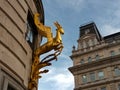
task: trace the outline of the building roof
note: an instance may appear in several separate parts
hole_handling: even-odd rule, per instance
[[[101,34],[100,34],[98,29],[95,23],[93,22],[89,22],[91,23],[84,24],[80,26],[80,37],[81,37],[85,35],[87,30],[89,30],[88,34],[96,34],[98,40],[102,40],[102,38]]]
[[[102,38],[107,42],[112,42],[116,40],[120,40],[120,32],[116,32],[118,33],[111,34],[104,37]]]

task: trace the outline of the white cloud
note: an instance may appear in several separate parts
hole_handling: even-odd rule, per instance
[[[56,0],[57,3],[62,5],[61,6],[61,7],[66,8],[74,9],[74,10],[78,11],[79,10],[80,11],[84,5],[84,1],[86,0],[61,0],[63,1],[59,0]],[[81,8],[80,9],[80,7],[81,7]]]
[[[117,28],[107,24],[102,27],[102,32],[104,32],[104,36],[112,34],[118,32],[120,32],[120,28]]]
[[[73,76],[69,74],[61,73],[62,74],[55,75],[48,79],[48,81],[55,83],[54,84],[54,88],[56,88],[58,90],[71,90],[69,89],[72,85],[73,87],[73,81],[74,83],[73,78]]]
[[[42,79],[40,79],[39,87],[38,90],[48,90],[45,88],[40,87],[43,85],[44,87],[44,85],[48,87],[49,87],[50,90],[73,90],[74,86],[73,87],[74,83],[74,81],[72,73],[71,75],[69,71],[64,69],[65,68],[60,68],[52,67],[48,70],[50,70],[49,73],[48,73],[45,75],[43,75]]]
[[[58,56],[58,61],[54,63],[53,64],[52,66],[48,67],[49,68],[49,72],[47,74],[43,74],[41,80],[40,78],[39,89],[37,90],[73,90],[74,86],[73,87],[74,83],[73,76],[67,69],[71,65],[70,61],[71,62],[68,54],[70,54],[72,48],[73,42],[71,38],[75,38],[77,36],[75,34],[73,37],[72,33],[70,37],[70,32],[77,32],[75,28],[72,28],[72,24],[77,25],[84,22],[88,21],[90,17],[94,17],[93,20],[101,24],[100,26],[102,34],[102,35],[106,36],[107,35],[112,34],[116,32],[120,32],[120,26],[119,28],[120,18],[120,10],[119,3],[120,5],[120,0],[111,1],[109,0],[70,0],[43,0],[45,9],[45,11],[46,19],[45,17],[46,22],[49,26],[53,26],[52,30],[55,31],[53,23],[54,19],[59,20],[57,19],[63,18],[61,21],[63,20],[65,24],[66,31],[65,38],[67,38],[66,40],[64,39],[62,40],[65,40],[64,44],[66,43],[66,45],[63,51],[59,57]],[[85,11],[83,12],[81,14],[81,11]],[[54,65],[55,63],[56,65],[55,67]],[[70,41],[70,43],[67,42]],[[79,14],[77,13],[80,12]],[[71,19],[71,23],[70,21]],[[118,27],[117,25],[118,23]],[[77,26],[76,28],[78,28]],[[68,36],[67,34],[68,32]],[[75,40],[77,39],[73,39]],[[73,19],[75,20],[72,20]],[[71,28],[68,28],[69,27]]]

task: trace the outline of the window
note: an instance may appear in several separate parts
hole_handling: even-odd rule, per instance
[[[83,43],[80,43],[79,45],[79,49],[83,49]]]
[[[88,34],[90,31],[90,29],[86,29],[85,34]]]
[[[85,42],[83,42],[83,48],[86,48],[87,47]]]
[[[98,90],[96,89],[90,89],[93,90]]]
[[[93,72],[94,73],[90,73],[90,79],[91,81],[95,81],[95,73]]]
[[[5,79],[4,80],[4,81],[2,85],[2,90],[25,90],[23,85],[22,87],[15,79],[14,80],[12,76],[8,76],[10,75],[4,72],[0,72],[0,73],[4,74],[0,77]],[[0,89],[1,90],[1,86]]]
[[[14,88],[12,87],[14,86],[8,85],[7,90],[17,90]]]
[[[101,90],[106,90],[106,87],[102,87]]]
[[[120,90],[120,83],[118,86],[118,90]]]
[[[94,45],[92,44],[92,40],[90,39],[88,43],[89,43],[89,47],[90,46]]]
[[[95,59],[98,60],[100,59],[100,56],[98,55],[96,55]]]
[[[98,42],[96,38],[94,38],[94,43],[95,45],[99,43]]]
[[[88,76],[84,75],[82,77],[82,82],[85,83],[87,82],[87,77]]]
[[[26,40],[31,43],[33,43],[33,34],[32,29],[29,23],[27,23],[27,29],[26,36]]]
[[[113,56],[115,55],[115,51],[112,51],[110,52],[112,57]]]
[[[86,48],[90,47],[89,46],[89,42],[87,40],[86,42]]]
[[[91,62],[92,60],[92,58],[90,56],[88,59],[88,62]]]
[[[104,72],[103,71],[99,71],[98,73],[98,77],[99,79],[103,79],[104,77]]]
[[[120,70],[117,66],[114,70],[115,74],[115,76],[119,76],[120,74]]]
[[[84,59],[83,59],[79,62],[82,64],[84,64]]]
[[[36,26],[35,26],[33,18],[30,12],[31,11],[28,11],[27,20],[27,25],[26,23],[27,27],[27,28],[25,36],[26,41],[27,41],[32,49],[34,48],[35,40],[37,37],[38,32],[37,31]]]
[[[93,38],[92,41],[92,45],[95,45],[95,42]]]

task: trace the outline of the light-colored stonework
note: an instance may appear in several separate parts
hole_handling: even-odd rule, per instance
[[[44,13],[42,4],[41,0],[0,0],[0,90],[6,90],[9,88],[7,87],[12,87],[16,90],[27,90],[30,77],[31,68],[32,60],[32,53],[35,48],[39,46],[38,45],[41,39],[37,38],[41,36],[38,36],[37,33],[34,37],[36,38],[36,41],[33,41],[33,44],[32,49],[26,39],[28,18],[28,12],[32,18],[34,13],[39,12],[41,15],[41,22],[44,23]]]
[[[69,68],[69,69],[74,76],[75,83],[75,87],[74,90],[120,90],[120,32],[104,37],[100,37],[102,36],[97,34],[99,34],[99,30],[98,32],[97,28],[93,28],[95,29],[96,32],[93,32],[94,30],[91,32],[91,30],[89,26],[85,25],[86,26],[81,26],[85,28],[86,29],[80,28],[80,30],[83,34],[80,37],[78,41],[78,46],[77,48],[73,47],[72,55],[70,56],[73,62],[73,66]],[[99,72],[102,72],[103,76],[102,79],[100,79],[99,74]],[[90,32],[86,33],[87,34],[83,33],[88,29],[90,30]],[[88,62],[88,58],[90,57],[91,58],[91,62]],[[94,23],[90,23],[94,26],[93,27],[97,27],[96,26]],[[116,69],[118,74],[118,76],[115,72]],[[92,76],[92,79],[91,78],[91,74],[95,76]],[[86,81],[83,81],[83,76],[84,78],[84,80]],[[98,60],[97,57],[97,56],[99,56]],[[85,78],[86,78],[88,79],[85,80]],[[83,30],[85,31],[82,31]],[[93,82],[92,80],[93,79]]]

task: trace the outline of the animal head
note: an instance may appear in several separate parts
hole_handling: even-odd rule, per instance
[[[62,27],[58,29],[61,34],[64,34],[64,29]]]
[[[64,31],[61,25],[56,21],[55,23],[54,21],[54,25],[58,28],[56,29],[62,34],[64,34]]]

